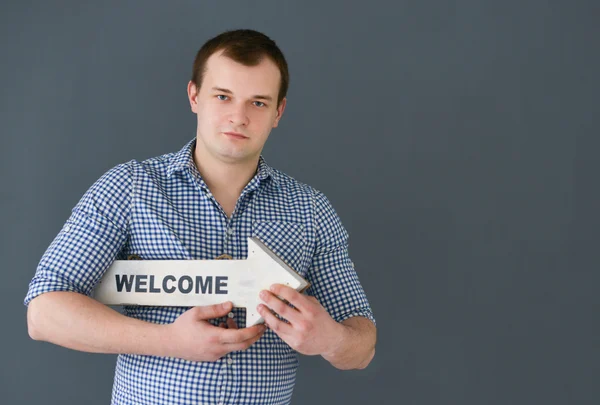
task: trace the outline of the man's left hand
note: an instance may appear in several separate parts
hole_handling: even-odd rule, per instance
[[[320,303],[314,297],[303,295],[292,288],[281,284],[273,284],[269,291],[265,290],[261,291],[260,298],[265,303],[258,306],[258,310],[267,325],[271,329],[294,350],[305,355],[324,355],[334,350],[344,337],[345,327],[334,320]],[[277,318],[271,310],[289,322],[289,324]],[[292,304],[293,308],[276,296],[278,296]]]

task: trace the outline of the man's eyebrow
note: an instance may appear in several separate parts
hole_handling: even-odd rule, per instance
[[[253,99],[261,99],[269,101],[272,101],[272,97],[267,95],[257,95],[253,96]]]
[[[270,101],[274,100],[273,99],[271,96],[267,95],[255,95],[251,98],[254,99],[260,99]],[[217,87],[213,87],[212,90],[223,93],[229,94],[233,94],[233,92],[231,90],[223,88]]]
[[[232,91],[229,90],[224,88],[217,87],[213,87],[212,90],[213,90],[224,93],[233,94]]]

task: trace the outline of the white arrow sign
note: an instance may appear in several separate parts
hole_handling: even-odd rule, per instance
[[[268,289],[274,282],[287,285],[299,291],[305,290],[310,285],[273,252],[264,245],[257,237],[248,238],[248,260],[115,260],[93,291],[93,298],[104,304],[109,305],[188,306],[211,305],[231,301],[234,307],[246,307],[246,327],[265,322],[256,309],[260,301],[258,294],[263,289]]]

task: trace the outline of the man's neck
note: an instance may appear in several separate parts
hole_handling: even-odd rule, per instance
[[[220,161],[214,157],[204,149],[199,148],[197,144],[193,154],[194,162],[204,181],[213,195],[229,199],[234,198],[237,200],[245,186],[249,183],[256,173],[258,164],[258,159],[241,162],[231,163]]]

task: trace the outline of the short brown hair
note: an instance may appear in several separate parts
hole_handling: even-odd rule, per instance
[[[201,47],[196,56],[194,62],[191,80],[196,86],[199,91],[206,68],[206,62],[211,55],[218,51],[223,51],[223,55],[233,60],[246,66],[256,66],[266,57],[270,58],[276,65],[279,69],[281,76],[281,80],[277,103],[278,107],[286,95],[289,84],[289,75],[287,63],[282,52],[273,40],[264,34],[253,30],[245,29],[227,31],[209,40]]]

